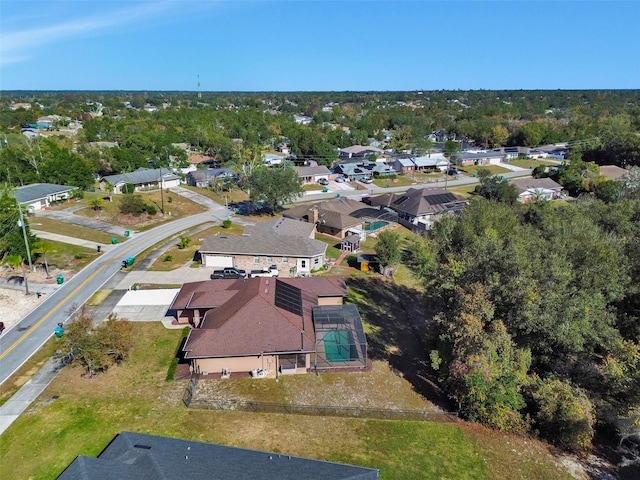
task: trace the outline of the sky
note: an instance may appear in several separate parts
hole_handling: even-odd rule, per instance
[[[128,1],[70,0],[1,0],[0,5],[0,90],[242,91],[362,91],[542,89],[640,89],[640,0],[569,1],[565,0],[444,1],[244,0],[161,0]]]

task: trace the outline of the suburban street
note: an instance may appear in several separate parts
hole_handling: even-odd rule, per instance
[[[228,210],[214,203],[215,208],[207,212],[170,222],[144,232],[134,233],[130,239],[121,244],[109,245],[97,259],[53,292],[35,309],[13,328],[6,331],[0,337],[0,385],[8,378],[42,346],[53,334],[58,323],[65,323],[73,312],[82,305],[116,273],[120,270],[122,260],[139,254],[162,240],[179,232],[207,222],[216,222],[228,217]]]

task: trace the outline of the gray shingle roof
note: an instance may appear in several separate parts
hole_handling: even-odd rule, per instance
[[[113,185],[124,183],[131,183],[135,185],[144,184],[157,183],[160,177],[160,173],[162,170],[162,175],[165,180],[174,180],[180,178],[166,169],[154,169],[140,168],[132,172],[122,174],[105,176],[101,179]]]
[[[38,183],[29,185],[17,187],[15,190],[15,197],[18,202],[22,204],[32,202],[36,200],[47,198],[49,196],[69,192],[77,188],[72,186],[66,186],[44,183]]]
[[[130,432],[123,432],[116,436],[96,459],[79,455],[57,479],[62,480],[150,480],[155,479],[178,480],[307,480],[378,480],[378,470],[274,453],[260,451]]]
[[[316,225],[284,218],[280,218],[273,221],[259,223],[245,228],[245,233],[241,236],[214,236],[206,237],[202,243],[200,253],[238,254],[245,255],[263,255],[298,257],[311,257],[325,254],[327,243],[310,238]]]

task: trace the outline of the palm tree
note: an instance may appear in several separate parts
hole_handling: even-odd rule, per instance
[[[46,278],[51,278],[49,270],[48,262],[47,257],[47,253],[54,250],[54,245],[51,243],[41,239],[39,239],[33,244],[32,253],[37,254],[42,254],[46,273]]]
[[[29,295],[28,281],[27,276],[27,270],[24,259],[21,255],[10,255],[5,257],[2,261],[2,263],[10,266],[14,269],[22,268],[23,278],[24,278],[25,292],[26,295]]]

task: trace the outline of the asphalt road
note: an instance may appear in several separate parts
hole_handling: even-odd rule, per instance
[[[214,204],[210,211],[170,222],[147,231],[133,234],[126,242],[115,245],[109,245],[101,256],[51,294],[39,306],[12,328],[0,335],[0,385],[26,361],[54,334],[54,330],[58,323],[65,323],[76,309],[82,305],[114,275],[120,270],[122,260],[139,254],[163,239],[182,231],[207,222],[216,222],[229,216],[228,211],[225,207]]]

